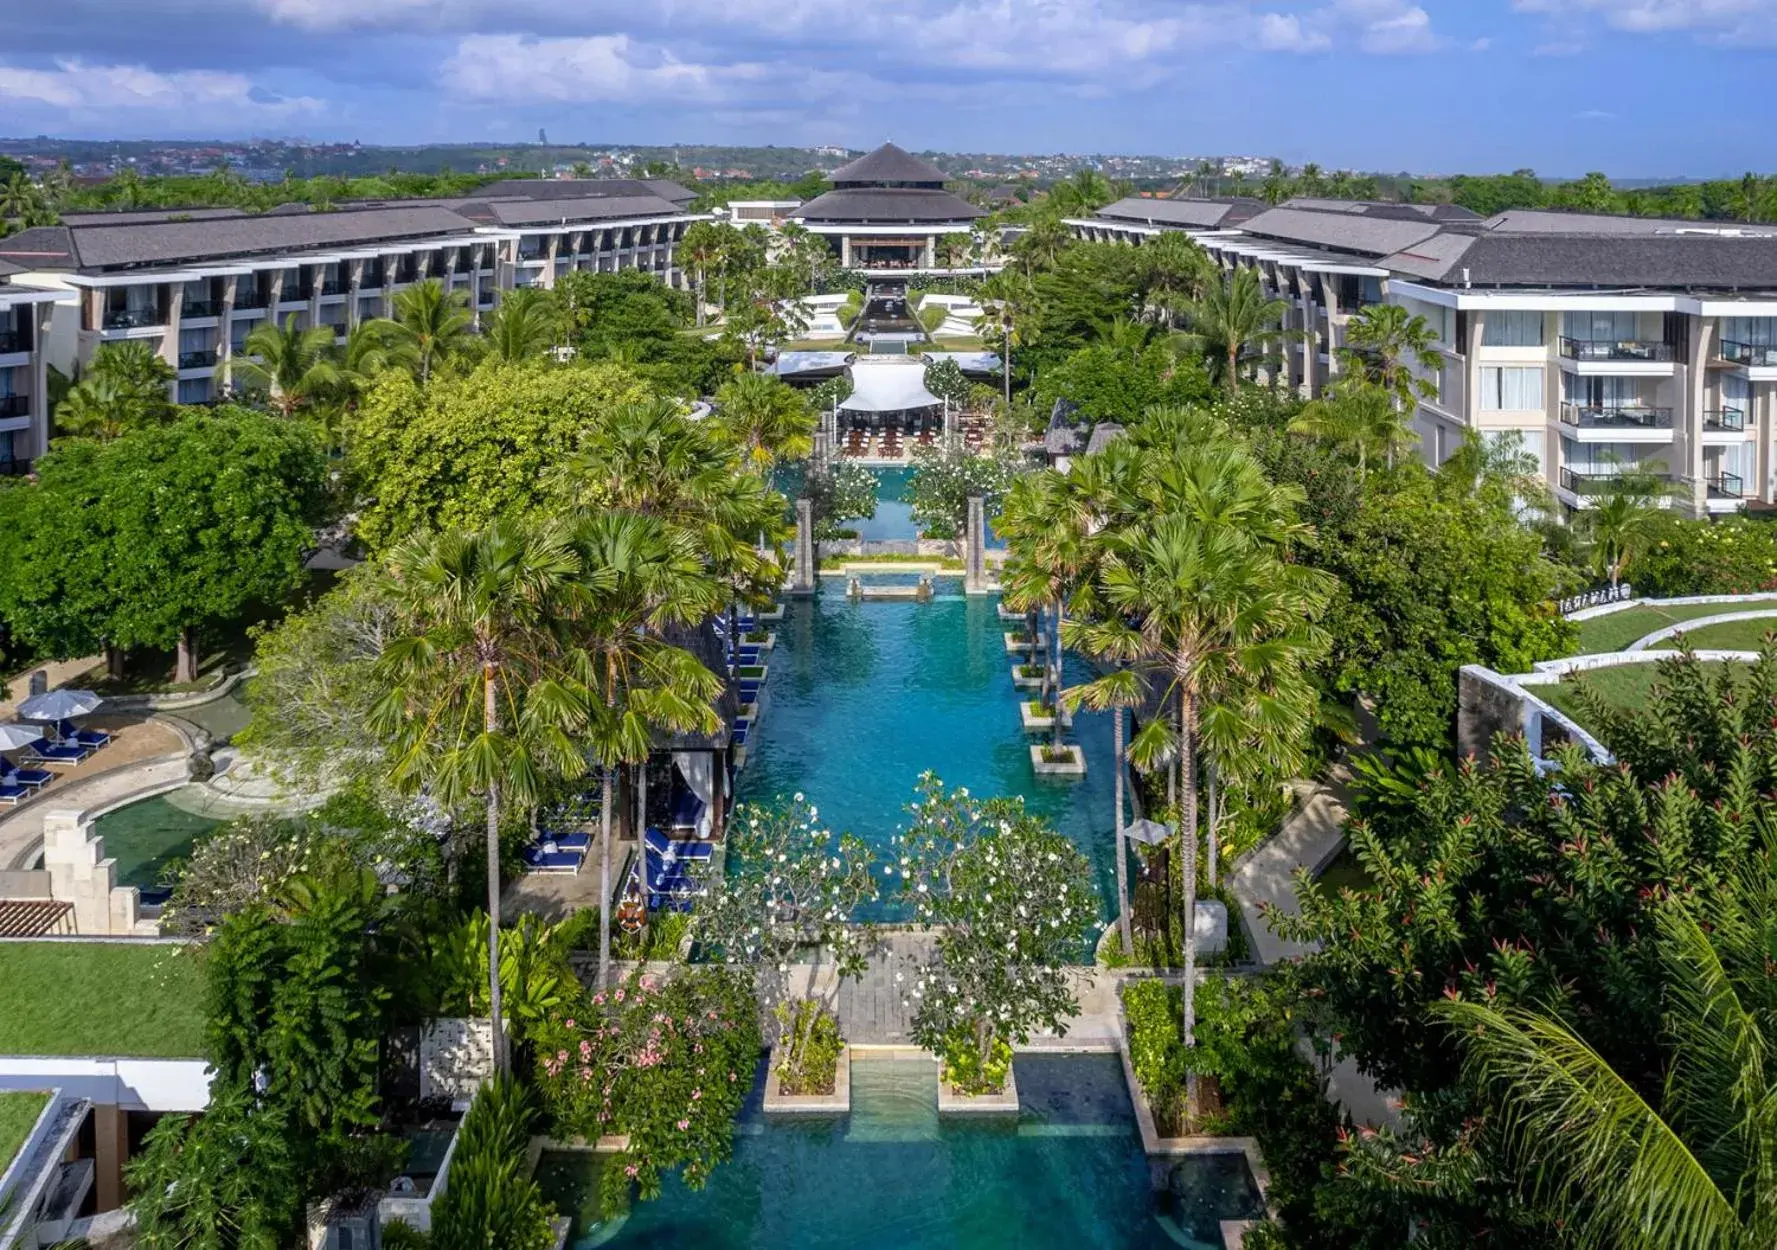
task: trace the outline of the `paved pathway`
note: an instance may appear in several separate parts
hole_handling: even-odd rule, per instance
[[[1295,870],[1304,866],[1313,875],[1335,858],[1345,843],[1346,804],[1342,783],[1304,785],[1302,805],[1275,836],[1259,846],[1238,865],[1228,884],[1240,903],[1258,962],[1267,965],[1312,953],[1313,946],[1289,941],[1274,933],[1264,912],[1268,910],[1288,916],[1300,914],[1293,881]]]

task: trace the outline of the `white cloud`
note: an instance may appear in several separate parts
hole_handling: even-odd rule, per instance
[[[1268,13],[1260,16],[1255,42],[1262,50],[1286,52],[1311,52],[1325,50],[1331,46],[1331,41],[1325,33],[1305,29],[1299,16],[1292,14]]]
[[[0,100],[34,103],[72,111],[109,110],[150,110],[158,112],[215,109],[218,122],[247,116],[273,119],[320,112],[324,102],[310,97],[282,98],[257,86],[246,75],[204,70],[161,73],[142,66],[90,64],[78,58],[59,59],[52,70],[0,66]]]
[[[1703,39],[1729,43],[1777,43],[1777,0],[1513,0],[1513,7],[1522,12],[1540,14],[1569,27],[1587,20],[1600,21],[1611,28],[1631,33],[1652,34],[1690,32]]]
[[[512,34],[466,36],[440,69],[450,90],[480,100],[639,103],[667,100],[679,102],[724,101],[745,93],[750,86],[776,78],[771,67],[755,63],[714,65],[685,61],[659,46],[638,42],[623,34],[545,39]]]

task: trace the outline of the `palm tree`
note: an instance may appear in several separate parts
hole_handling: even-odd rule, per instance
[[[741,448],[750,467],[764,475],[776,462],[803,459],[812,451],[816,420],[804,395],[777,377],[744,371],[725,383],[715,392],[718,426]]]
[[[438,279],[427,279],[398,292],[394,298],[394,326],[390,334],[392,350],[410,366],[421,383],[426,383],[437,365],[448,358],[465,343],[471,331],[472,319],[465,292],[446,289]]]
[[[1170,327],[1175,317],[1203,295],[1216,276],[1215,266],[1201,246],[1182,232],[1172,231],[1153,236],[1140,248],[1140,257],[1146,267],[1146,289],[1156,317]]]
[[[1410,314],[1404,306],[1392,304],[1372,304],[1360,310],[1349,319],[1341,355],[1352,374],[1390,393],[1401,412],[1411,411],[1420,398],[1435,398],[1438,393],[1438,382],[1419,373],[1439,374],[1444,360],[1437,348],[1438,337],[1421,315]]]
[[[1058,214],[1044,213],[1035,217],[1024,232],[1011,245],[1012,255],[1022,263],[1026,278],[1033,276],[1036,270],[1054,267],[1057,256],[1073,242],[1071,233]]]
[[[499,975],[500,881],[500,821],[503,803],[521,807],[536,802],[545,776],[576,776],[585,766],[575,732],[585,730],[585,701],[572,698],[572,675],[562,661],[557,631],[570,601],[568,589],[583,567],[566,530],[554,524],[528,530],[499,519],[482,530],[413,536],[390,551],[386,565],[389,588],[405,617],[404,634],[385,644],[376,668],[384,687],[370,714],[370,727],[390,742],[390,780],[401,789],[425,788],[448,810],[474,795],[485,796],[490,1006],[496,1067],[506,1067]]]
[[[229,366],[231,381],[237,374],[249,388],[264,390],[271,405],[285,418],[339,390],[346,380],[335,358],[335,329],[325,324],[302,329],[297,326],[297,314],[289,314],[281,326],[271,319],[260,322],[247,337],[240,353],[232,357]]]
[[[484,321],[482,332],[490,354],[499,360],[512,362],[533,358],[547,351],[556,340],[562,316],[552,293],[538,288],[520,288],[505,292],[497,307]]]
[[[715,704],[725,686],[722,679],[704,667],[691,652],[667,640],[669,632],[700,624],[721,609],[725,587],[707,571],[692,538],[656,517],[610,509],[590,514],[577,527],[573,541],[584,570],[576,587],[571,633],[575,643],[573,667],[589,697],[588,749],[601,771],[601,859],[599,985],[608,985],[614,782],[617,768],[646,761],[656,730],[713,732],[721,723]]]
[[[1457,1000],[1434,1007],[1466,1043],[1465,1073],[1488,1107],[1524,1189],[1558,1213],[1574,1244],[1638,1250],[1745,1250],[1777,1244],[1777,1207],[1770,1178],[1777,1172],[1777,1137],[1770,1129],[1777,1098],[1768,1056],[1777,1040],[1777,982],[1770,976],[1770,951],[1777,948],[1777,881],[1768,847],[1728,888],[1670,898],[1659,904],[1657,945],[1666,986],[1663,1022],[1671,1062],[1657,1100],[1615,1070],[1565,1020],[1515,1007]]]
[[[708,274],[721,263],[726,245],[723,231],[729,228],[713,222],[701,221],[690,224],[675,249],[680,265],[689,267],[693,275],[695,296],[695,326],[704,325]]]
[[[1005,402],[1010,408],[1013,352],[1016,347],[1027,345],[1031,336],[1027,328],[1034,320],[1037,296],[1028,276],[1007,267],[983,282],[980,295],[984,312],[976,321],[974,328],[985,337],[992,335],[1000,339],[1003,347],[1002,366]]]
[[[1671,489],[1659,475],[1637,466],[1609,480],[1609,490],[1595,498],[1594,505],[1579,514],[1579,530],[1588,542],[1596,569],[1608,578],[1613,591],[1618,585],[1624,569],[1651,541],[1664,520],[1663,504]]]
[[[170,421],[177,411],[168,394],[177,372],[146,342],[139,340],[100,345],[83,379],[70,388],[55,410],[56,426],[70,434],[110,441],[127,431]]]
[[[1318,163],[1310,162],[1303,166],[1299,182],[1300,190],[1303,195],[1310,197],[1320,197],[1325,194],[1326,188],[1324,174]]]
[[[1275,349],[1295,334],[1281,327],[1288,302],[1264,297],[1257,272],[1249,268],[1237,269],[1188,307],[1188,319],[1192,328],[1186,339],[1191,345],[1210,354],[1231,394],[1238,391],[1241,357],[1252,354],[1259,363],[1275,358]]]
[[[1383,454],[1391,469],[1397,449],[1410,445],[1416,438],[1390,394],[1375,385],[1358,382],[1339,385],[1324,398],[1305,405],[1288,427],[1291,432],[1323,440],[1351,451],[1356,459],[1360,484],[1367,479],[1367,460],[1373,452]]]
[[[997,525],[1012,553],[1001,572],[1005,603],[1016,611],[1049,612],[1053,619],[1052,645],[1046,648],[1041,702],[1053,709],[1052,743],[1059,748],[1063,735],[1063,714],[1059,698],[1063,657],[1061,631],[1069,596],[1092,561],[1091,534],[1097,519],[1093,494],[1081,485],[1085,478],[1045,471],[1021,475],[1009,488]]]

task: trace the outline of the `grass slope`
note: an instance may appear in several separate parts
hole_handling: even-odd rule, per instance
[[[4,1173],[23,1144],[49,1100],[49,1094],[17,1092],[0,1093],[0,1175]]]
[[[1768,607],[1777,609],[1777,597],[1748,599],[1741,604],[1699,604],[1633,608],[1579,622],[1579,642],[1576,654],[1591,654],[1618,651],[1647,635],[1667,626],[1702,617],[1727,614],[1738,610]]]

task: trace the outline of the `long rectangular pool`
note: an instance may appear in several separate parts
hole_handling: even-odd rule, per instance
[[[997,618],[997,598],[962,596],[958,578],[940,578],[933,601],[889,600],[853,602],[845,597],[843,580],[828,576],[818,597],[789,601],[768,664],[760,725],[751,740],[736,790],[741,801],[765,801],[800,792],[816,805],[824,826],[854,833],[883,851],[903,822],[920,773],[934,769],[948,787],[966,787],[975,796],[1019,796],[1083,850],[1092,866],[1102,900],[1114,898],[1111,726],[1108,715],[1081,712],[1066,737],[1085,749],[1089,769],[1084,779],[1038,779],[1033,770],[1028,747],[1042,739],[1023,730],[1017,703],[1029,693],[1015,691],[1002,634],[1016,627]],[[1064,671],[1069,685],[1088,679],[1085,667],[1070,655]]]
[[[1015,1063],[1022,1110],[1015,1121],[963,1122],[936,1115],[936,1065],[930,1060],[859,1059],[853,1063],[851,1115],[766,1122],[756,1093],[740,1124],[734,1157],[696,1194],[671,1179],[658,1201],[637,1204],[627,1216],[599,1222],[595,1198],[602,1157],[578,1153],[545,1153],[538,1172],[546,1196],[573,1219],[569,1247],[648,1247],[652,1250],[854,1250],[1158,1250],[1178,1246],[1220,1250],[1220,1220],[1257,1218],[1263,1206],[1242,1155],[1222,1155],[1150,1162],[1141,1150],[1119,1062],[1114,1056],[1019,1056]]]

